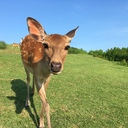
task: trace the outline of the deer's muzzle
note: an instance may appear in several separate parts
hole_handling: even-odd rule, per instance
[[[61,71],[62,65],[60,62],[56,62],[52,61],[50,67],[51,71],[53,74],[57,74]]]

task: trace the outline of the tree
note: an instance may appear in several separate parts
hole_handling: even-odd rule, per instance
[[[0,49],[6,49],[7,47],[5,42],[4,41],[0,41]]]

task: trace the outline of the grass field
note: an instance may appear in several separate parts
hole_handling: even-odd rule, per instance
[[[51,109],[51,120],[52,128],[128,128],[128,67],[118,65],[115,63],[104,60],[87,55],[77,55],[68,55],[65,63],[65,67],[62,73],[59,75],[52,76],[47,92],[47,96]],[[13,49],[9,46],[8,50],[0,50],[0,128],[37,128],[38,124],[39,115],[41,107],[40,100],[37,91],[34,96],[35,97],[31,97],[31,106],[28,110],[24,108],[26,96],[26,77],[23,66],[21,61],[19,49],[14,47]],[[45,125],[46,123],[46,117],[45,119]]]

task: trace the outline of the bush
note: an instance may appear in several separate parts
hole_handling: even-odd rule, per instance
[[[71,54],[87,54],[87,52],[82,49],[74,48],[75,47],[70,47],[68,53]]]
[[[94,57],[104,58],[104,54],[103,50],[99,49],[101,50],[94,50],[96,51],[90,50],[88,53],[88,54],[93,56]]]
[[[0,49],[6,49],[7,47],[5,42],[4,41],[0,41]]]
[[[128,63],[125,59],[121,61],[120,64],[124,66],[128,66]]]

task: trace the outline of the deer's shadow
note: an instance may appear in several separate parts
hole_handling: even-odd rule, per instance
[[[37,112],[35,108],[33,97],[32,95],[30,98],[31,106],[27,108],[26,109],[25,107],[25,103],[27,94],[27,89],[26,84],[23,80],[19,79],[15,79],[11,81],[11,86],[12,84],[11,89],[15,92],[15,96],[8,96],[6,97],[10,100],[14,100],[14,103],[16,108],[15,112],[18,114],[20,114],[24,108],[25,108],[26,110],[29,114],[29,115],[34,123],[35,123],[36,127],[38,127],[39,123],[39,118],[37,114]],[[32,112],[32,108],[34,112],[33,114]],[[31,91],[31,86],[30,89]]]

